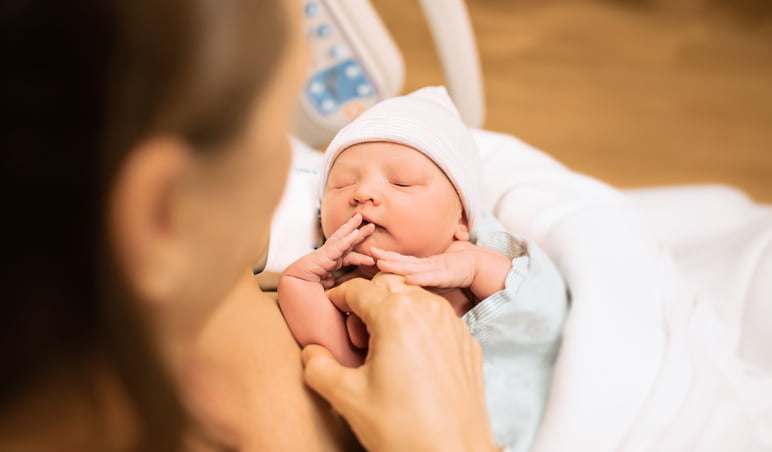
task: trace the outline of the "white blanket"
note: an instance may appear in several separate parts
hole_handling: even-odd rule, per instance
[[[738,346],[744,324],[740,319],[748,293],[744,288],[757,285],[756,296],[769,309],[772,297],[757,268],[766,253],[766,266],[772,257],[772,247],[757,249],[757,258],[735,259],[742,256],[735,229],[700,223],[697,213],[705,213],[691,202],[724,202],[736,210],[749,207],[750,202],[730,190],[694,190],[693,197],[680,193],[679,203],[660,206],[674,190],[623,193],[588,177],[572,172],[542,153],[509,136],[479,131],[476,135],[483,155],[484,204],[510,229],[536,240],[555,260],[571,286],[572,302],[547,410],[533,449],[539,451],[585,450],[590,451],[625,450],[686,451],[767,450],[772,447],[772,386],[768,372],[738,360]],[[683,250],[700,245],[708,247],[700,258],[713,258],[717,264],[681,271],[668,247]],[[772,243],[772,216],[767,208],[759,207],[757,241]],[[712,280],[696,278],[702,270],[715,273]],[[721,306],[728,321],[719,321],[716,306]],[[766,317],[766,330],[772,328],[772,318]],[[681,264],[692,257],[683,251]]]
[[[564,273],[571,289],[572,303],[547,408],[533,451],[589,451],[634,450],[681,451],[772,450],[772,355],[766,345],[772,343],[772,209],[754,204],[735,190],[718,187],[666,188],[623,192],[568,169],[545,154],[508,135],[474,131],[483,157],[483,205],[508,228],[538,242]],[[295,141],[295,159],[288,189],[274,220],[266,270],[277,272],[318,243],[316,173],[320,155]],[[741,354],[753,363],[739,360]]]

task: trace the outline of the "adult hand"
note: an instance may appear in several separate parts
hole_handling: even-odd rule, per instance
[[[325,348],[312,344],[303,350],[304,376],[307,384],[330,402],[347,421],[364,446],[370,451],[470,451],[496,450],[485,404],[480,346],[469,334],[466,326],[456,315],[445,299],[416,286],[404,284],[404,277],[380,273],[371,280],[352,279],[328,291],[328,297],[343,310],[357,314],[367,326],[370,334],[369,350],[365,363],[356,369],[342,367]]]

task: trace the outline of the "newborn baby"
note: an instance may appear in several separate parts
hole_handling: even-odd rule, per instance
[[[359,318],[340,311],[325,295],[325,290],[354,277],[372,278],[379,270],[404,276],[407,283],[420,285],[446,298],[482,345],[488,404],[498,444],[519,450],[530,445],[543,412],[568,302],[563,279],[547,256],[531,242],[506,231],[479,206],[479,155],[471,135],[444,88],[425,88],[414,93],[378,103],[338,133],[326,151],[321,182],[321,225],[326,241],[320,248],[300,258],[284,271],[278,285],[280,307],[293,334],[301,345],[314,343],[326,346],[341,363],[350,366],[361,365],[366,354],[367,333]]]

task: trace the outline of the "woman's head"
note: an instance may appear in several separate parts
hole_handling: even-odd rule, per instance
[[[300,64],[289,1],[209,0],[41,1],[4,3],[0,9],[0,29],[4,67],[0,92],[2,115],[2,203],[12,218],[3,225],[4,261],[10,264],[2,279],[4,298],[0,341],[5,370],[0,377],[0,406],[7,407],[57,374],[77,375],[95,364],[116,373],[147,435],[160,433],[152,423],[175,415],[173,395],[165,404],[164,377],[153,357],[156,339],[162,341],[161,362],[184,344],[159,339],[161,329],[176,330],[178,339],[194,330],[237,277],[259,257],[273,209],[283,186],[287,161],[286,126]],[[89,379],[73,378],[86,388]]]
[[[138,66],[133,80],[122,80],[121,63],[115,73],[121,83],[111,87],[115,122],[121,125],[108,140],[120,163],[111,165],[113,178],[108,218],[118,263],[139,297],[146,300],[187,299],[189,306],[219,298],[232,285],[235,269],[249,268],[259,257],[267,235],[268,220],[281,192],[288,162],[287,124],[299,73],[296,40],[300,33],[290,33],[289,12],[274,2],[238,0],[193,2],[201,6],[187,11],[189,27],[178,26],[179,33],[189,38],[174,45],[173,51],[155,51],[148,58],[147,49],[156,46],[155,40],[178,21],[171,12],[163,21],[150,14],[151,20],[142,19],[154,34],[134,25],[125,26],[129,38],[123,43],[129,67]],[[173,59],[179,63],[161,71],[156,64]],[[147,79],[163,81],[162,86],[147,87]],[[142,17],[130,5],[128,17]]]

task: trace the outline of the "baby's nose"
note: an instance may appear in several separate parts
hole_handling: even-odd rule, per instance
[[[371,202],[375,205],[379,205],[382,201],[382,197],[380,192],[374,184],[366,183],[361,183],[356,189],[352,198],[352,203],[357,204]]]

